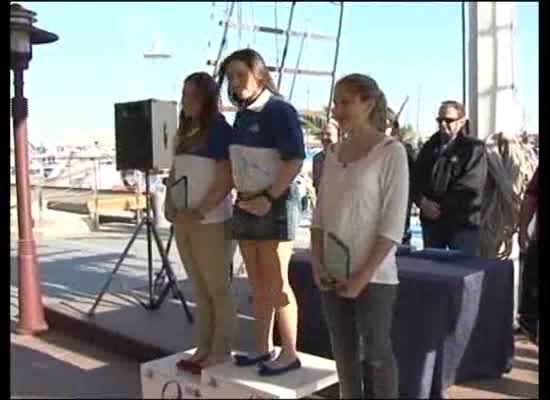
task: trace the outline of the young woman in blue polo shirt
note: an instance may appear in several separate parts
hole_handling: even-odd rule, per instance
[[[233,53],[224,60],[220,68],[221,84],[226,76],[229,99],[239,108],[234,123],[233,139],[230,148],[230,155],[233,179],[238,195],[234,210],[232,226],[233,238],[238,240],[252,290],[255,320],[256,354],[234,356],[236,364],[242,366],[260,363],[259,375],[277,375],[300,367],[296,349],[297,325],[297,309],[296,300],[288,280],[288,269],[299,216],[299,195],[294,179],[300,170],[305,154],[303,135],[296,109],[279,95],[263,59],[257,52],[251,49],[243,49]],[[273,332],[274,316],[277,321],[282,344],[282,351],[276,358],[273,352]]]
[[[230,287],[229,270],[234,248],[227,232],[227,225],[232,213],[232,204],[230,193],[232,182],[228,151],[232,130],[219,109],[219,91],[215,81],[208,73],[200,72],[189,75],[184,82],[179,125],[174,145],[175,155],[168,185],[166,208],[166,217],[174,223],[176,244],[186,271],[192,283],[193,295],[197,305],[197,349],[191,358],[178,361],[178,368],[198,373],[204,367],[229,359],[236,323],[236,312]],[[187,208],[181,206],[181,201],[174,198],[177,185],[182,184],[187,177]]]

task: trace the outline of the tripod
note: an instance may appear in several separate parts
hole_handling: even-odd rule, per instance
[[[146,216],[141,219],[134,232],[131,238],[116,264],[107,281],[100,292],[88,314],[89,316],[93,316],[96,308],[110,285],[115,275],[122,264],[139,233],[145,224],[147,228],[148,271],[148,287],[149,299],[148,303],[144,303],[139,299],[135,298],[143,307],[149,310],[154,310],[159,309],[171,289],[175,297],[179,299],[183,307],[189,323],[193,323],[193,317],[188,307],[183,294],[178,286],[176,277],[171,266],[167,255],[169,251],[171,241],[174,233],[173,226],[171,226],[170,235],[166,252],[163,246],[156,228],[151,217],[151,202],[150,193],[149,170],[145,171]],[[153,283],[152,241],[151,236],[153,237],[162,260],[162,269],[156,274],[155,283]]]
[[[160,293],[158,300],[161,304],[168,294],[171,287],[169,283],[170,283],[170,279],[169,275],[172,273],[171,269],[165,267],[170,265],[164,263],[160,271],[155,273],[155,277],[153,285],[153,293]],[[169,236],[166,248],[166,254],[168,255],[170,251],[171,243],[173,239],[174,235],[174,226],[171,224]],[[173,298],[179,299],[179,296],[177,292],[173,292]]]

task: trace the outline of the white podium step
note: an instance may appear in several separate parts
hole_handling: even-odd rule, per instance
[[[184,352],[176,354],[160,359],[141,364],[140,369],[140,374],[142,390],[142,397],[145,399],[167,399],[171,398],[178,399],[195,399],[204,397],[201,390],[201,376],[178,370],[176,364],[180,359],[190,357],[194,350],[191,349]]]
[[[176,363],[182,358],[187,357],[195,351],[191,349],[184,352],[146,363],[141,365],[141,377],[143,398],[177,398],[186,399],[209,398],[303,398],[338,382],[335,361],[299,352],[302,367],[298,369],[279,376],[271,377],[263,377],[258,375],[256,366],[246,367],[236,367],[231,361],[204,369],[201,376],[195,375],[177,370]]]
[[[302,398],[338,382],[335,361],[304,353],[298,353],[302,367],[281,375],[272,377],[263,377],[258,375],[257,366],[247,367],[236,367],[231,361],[205,369],[202,373],[202,385],[222,389],[227,385],[233,387],[246,388],[250,397],[259,398]]]

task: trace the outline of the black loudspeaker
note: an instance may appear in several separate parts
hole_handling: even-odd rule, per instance
[[[166,169],[171,168],[172,156],[172,144],[177,128],[177,103],[173,101],[164,101],[153,99],[115,104],[115,128],[116,150],[116,164],[117,170],[135,169],[144,171]]]

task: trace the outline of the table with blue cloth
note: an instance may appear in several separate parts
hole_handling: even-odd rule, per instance
[[[512,321],[513,313],[513,266],[511,261],[491,260],[464,256],[451,260],[442,260],[420,252],[414,252],[408,255],[397,257],[400,284],[396,303],[392,334],[394,350],[399,368],[400,398],[444,398],[446,389],[453,384],[474,380],[499,378],[505,371],[514,350]],[[319,293],[313,282],[308,252],[294,254],[290,264],[289,278],[296,295],[299,309],[298,350],[326,357],[332,358],[328,333],[320,305]]]

